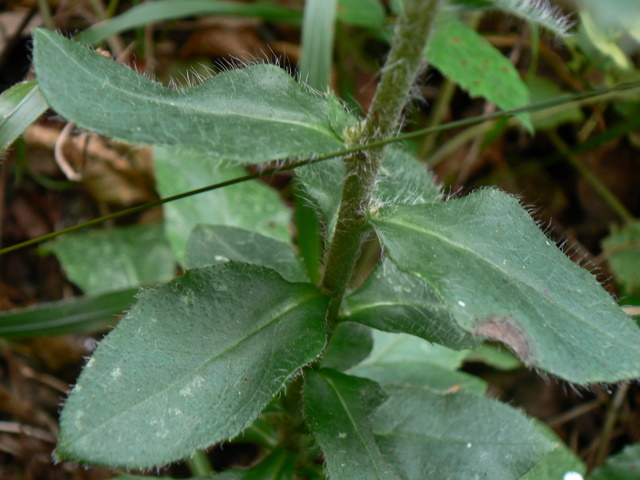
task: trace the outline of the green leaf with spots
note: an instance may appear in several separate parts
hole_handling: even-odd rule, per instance
[[[100,344],[83,371],[62,412],[61,429],[56,458],[84,463],[125,468],[152,468],[179,460],[213,444],[233,437],[251,424],[271,399],[297,370],[317,358],[326,343],[323,325],[328,300],[311,285],[288,283],[273,270],[251,265],[228,262],[224,264],[192,270],[170,283],[141,293],[136,304],[122,321]]]
[[[503,110],[507,110],[525,106],[530,103],[529,92],[514,66],[482,36],[455,18],[448,18],[440,21],[430,40],[426,52],[426,57],[430,63],[447,77],[469,93],[473,97],[482,97],[495,104]],[[530,116],[527,112],[518,116],[528,129],[532,129]]]
[[[50,106],[67,119],[82,127],[112,138],[136,144],[181,147],[207,152],[211,158],[238,163],[256,163],[302,155],[330,153],[344,149],[344,144],[332,128],[328,114],[327,97],[312,93],[299,84],[281,68],[271,65],[255,65],[222,73],[197,86],[177,89],[167,88],[81,45],[53,32],[39,29],[34,32],[34,64],[39,85]]]
[[[535,223],[514,197],[495,189],[485,189],[459,199],[425,205],[385,207],[371,215],[371,220],[391,260],[403,271],[421,278],[433,287],[462,328],[470,333],[503,342],[529,366],[543,369],[574,383],[613,382],[640,377],[640,330],[633,320],[624,313],[593,276],[569,260],[539,229]]]

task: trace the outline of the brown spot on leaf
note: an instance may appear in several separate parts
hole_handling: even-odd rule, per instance
[[[510,323],[506,317],[494,315],[481,322],[475,330],[475,334],[484,336],[492,340],[500,341],[510,348],[522,361],[526,363],[530,357],[532,352],[531,346],[527,337],[521,330]]]
[[[462,40],[460,38],[456,37],[451,37],[451,39],[450,39],[453,44],[461,44],[462,42]]]

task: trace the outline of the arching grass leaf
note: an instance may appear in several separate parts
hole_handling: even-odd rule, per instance
[[[17,84],[2,93],[0,97],[0,152],[13,143],[24,131],[29,126],[48,109],[48,104],[43,96],[35,79]]]

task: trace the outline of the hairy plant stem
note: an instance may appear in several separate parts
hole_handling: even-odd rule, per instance
[[[433,26],[433,22],[443,0],[406,0],[404,14],[400,17],[393,37],[391,50],[382,72],[380,83],[356,141],[360,145],[391,136],[398,129],[404,107],[410,97],[411,89],[420,71],[424,52]],[[322,286],[333,295],[327,318],[327,328],[330,335],[334,329],[339,311],[339,307],[352,274],[369,225],[366,218],[379,169],[383,159],[385,146],[354,154],[345,161],[346,176],[335,234],[328,250]]]

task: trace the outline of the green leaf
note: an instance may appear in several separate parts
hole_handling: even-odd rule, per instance
[[[176,255],[180,261],[184,259],[187,241],[192,229],[198,224],[211,224],[232,226],[242,228],[289,242],[288,226],[290,219],[290,212],[282,203],[277,192],[261,182],[245,182],[202,194],[190,197],[165,205],[165,220],[167,235]],[[204,154],[169,148],[155,147],[154,152],[154,164],[156,172],[157,187],[163,198],[239,177],[246,173],[242,168],[234,166],[225,166],[214,163]]]
[[[274,270],[287,280],[293,282],[303,282],[307,281],[304,267],[300,259],[293,250],[291,245],[260,234],[239,228],[217,225],[206,225],[200,224],[193,229],[188,241],[184,265],[186,269],[191,269],[228,261],[230,260],[264,266]]]
[[[546,29],[558,36],[567,36],[572,25],[568,16],[564,16],[561,9],[553,6],[548,1],[532,0],[492,0],[495,6],[499,9],[517,17],[529,24],[534,24]]]
[[[393,333],[406,333],[456,349],[471,348],[478,343],[460,327],[439,296],[431,287],[418,276],[402,273],[390,261],[385,260],[367,279],[362,286],[344,300],[343,315],[346,320],[363,324],[381,330]]]
[[[78,286],[87,294],[92,295],[144,285],[152,285],[172,279],[175,275],[176,264],[165,236],[162,225],[117,228],[77,233],[63,236],[45,244],[44,248],[53,252],[58,257],[70,280]]]
[[[624,289],[626,293],[633,295],[640,295],[640,222],[634,222],[620,227],[612,226],[611,232],[609,236],[603,240],[603,246],[605,251],[608,255],[608,262],[616,280]]]
[[[357,364],[369,355],[373,346],[373,340],[371,329],[363,325],[349,322],[343,322],[338,325],[334,332],[328,345],[321,363],[322,368],[329,368],[340,371],[346,370]]]
[[[41,116],[48,108],[48,104],[42,94],[36,80],[18,83],[2,93],[0,97],[0,152],[10,145],[23,133],[25,129]]]
[[[430,172],[411,154],[396,146],[391,146],[386,149],[384,159],[373,196],[374,204],[385,203],[407,205],[437,201],[441,199],[441,192]],[[320,164],[313,164],[296,170],[297,177],[310,200],[323,216],[330,239],[334,230],[340,204],[345,172],[343,163],[339,161],[333,161]],[[342,124],[348,124],[348,119],[343,119]]]
[[[448,479],[462,479],[489,478],[493,480],[520,480],[546,455],[558,446],[543,435],[531,421],[513,409],[495,400],[465,393],[440,394],[426,389],[411,387],[386,387],[390,397],[370,418],[376,440],[387,461],[407,479],[423,480],[427,478]]]
[[[210,445],[233,437],[249,426],[271,399],[298,369],[316,359],[325,344],[323,322],[328,302],[312,285],[288,283],[272,270],[251,265],[230,262],[190,271],[168,284],[141,292],[136,304],[118,326],[101,343],[83,371],[62,412],[60,437],[55,458],[112,467],[149,468],[176,461]]]
[[[461,366],[466,353],[453,351],[441,346],[429,343],[419,338],[403,334],[391,334],[373,330],[374,342],[374,347],[369,357],[361,363],[350,369],[348,373],[373,380],[384,386],[389,385],[401,386],[408,385],[417,385],[427,387],[432,390],[444,392],[461,389],[468,392],[483,395],[487,389],[484,382],[478,378],[456,370]]]
[[[304,6],[304,12],[301,45],[301,59],[298,67],[301,79],[312,88],[321,91],[327,91],[332,64],[335,29],[336,5],[337,0],[306,0]]]
[[[508,350],[499,345],[484,343],[469,353],[465,358],[465,362],[481,362],[494,368],[500,370],[507,371],[522,367],[521,362]]]
[[[382,26],[385,21],[385,11],[383,6],[379,0],[338,0],[338,17],[340,21],[360,26],[373,28]]]
[[[545,110],[536,112],[532,117],[534,129],[537,131],[554,129],[566,123],[580,123],[584,118],[582,111],[576,103],[567,103],[567,104]],[[527,85],[530,91],[532,103],[537,103],[564,95],[568,93],[560,89],[557,84],[545,78],[537,76],[533,76],[527,80]]]
[[[637,480],[640,470],[640,443],[626,446],[622,452],[608,458],[604,467],[597,469],[589,479],[592,480]]]
[[[373,437],[368,417],[387,397],[382,390],[375,382],[346,375],[327,369],[316,371],[310,371],[305,379],[304,398],[304,415],[324,454],[328,476],[336,480],[384,480],[398,478],[391,468],[385,463]]]
[[[141,145],[178,146],[207,152],[212,158],[239,163],[255,163],[301,155],[333,153],[344,148],[344,144],[332,129],[327,112],[327,98],[310,92],[301,86],[283,70],[273,65],[255,65],[222,73],[197,86],[177,89],[167,88],[93,51],[50,31],[38,29],[34,35],[34,63],[39,84],[46,99],[57,112],[82,127],[119,140]]]
[[[253,468],[246,470],[231,470],[216,474],[214,480],[293,480],[294,476],[294,469],[297,458],[297,452],[286,451],[282,448],[278,448]]]
[[[522,107],[530,103],[528,89],[513,65],[481,35],[454,18],[440,20],[431,38],[426,51],[426,57],[431,64],[451,80],[456,83],[473,97],[483,97],[504,110]],[[529,113],[517,115],[530,131],[532,127]]]
[[[129,308],[134,302],[137,288],[132,288],[100,295],[48,303],[13,311],[5,311],[0,313],[0,337],[29,338],[43,336],[76,333],[95,333],[103,331],[117,323],[117,316]]]
[[[298,23],[301,18],[300,12],[264,3],[257,3],[248,4],[211,0],[156,0],[149,3],[138,4],[128,9],[122,14],[94,25],[80,33],[76,39],[82,42],[96,44],[115,34],[149,24],[161,22],[199,15],[219,15],[252,16],[259,17],[265,20]]]
[[[573,263],[551,242],[546,238],[516,199],[498,190],[485,189],[463,198],[429,205],[384,207],[370,217],[391,259],[403,271],[421,277],[435,289],[462,327],[469,332],[503,342],[529,366],[541,368],[569,381],[584,384],[595,382],[613,382],[640,376],[640,330],[590,274]]]

